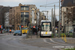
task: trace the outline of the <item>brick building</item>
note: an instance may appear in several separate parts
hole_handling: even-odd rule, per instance
[[[37,11],[39,11],[36,7],[35,5],[22,5],[20,2],[19,6],[13,7],[13,8],[9,10],[9,24],[13,26],[10,28],[16,29],[14,30],[19,30],[19,26],[24,25],[24,26],[28,24],[29,22],[32,23],[32,19],[32,15],[34,15],[34,19],[33,20],[36,21],[37,13]],[[34,14],[32,14],[32,11],[34,11]],[[34,24],[36,24],[35,22]]]

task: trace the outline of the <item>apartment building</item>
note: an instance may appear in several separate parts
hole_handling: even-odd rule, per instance
[[[7,28],[8,30],[9,24],[9,12],[6,12],[5,15],[4,19],[5,21],[5,25],[4,25],[6,30]]]
[[[29,24],[29,22],[32,23],[32,20],[36,22],[33,23],[36,24],[37,11],[38,10],[39,11],[36,7],[35,5],[22,5],[20,2],[19,6],[13,7],[13,8],[9,10],[9,24],[13,26],[11,27],[16,30],[17,30],[21,29],[18,27],[22,25],[24,26]]]
[[[62,25],[65,31],[68,32],[72,29],[73,29],[72,25],[73,23],[73,19],[75,18],[73,18],[75,15],[74,16],[75,10],[74,11],[75,7],[75,0],[61,0],[62,6],[61,6],[62,18]]]
[[[5,13],[10,11],[8,10],[13,7],[5,6],[0,6],[0,25],[4,26],[2,27],[5,28],[5,22],[4,17],[5,19]]]

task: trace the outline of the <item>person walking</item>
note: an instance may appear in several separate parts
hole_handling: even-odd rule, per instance
[[[11,29],[9,31],[11,34]]]

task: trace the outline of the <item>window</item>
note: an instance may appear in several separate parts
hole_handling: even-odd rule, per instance
[[[23,20],[20,21],[23,22]]]
[[[29,6],[28,6],[23,7],[26,9],[23,10],[29,10]]]
[[[21,10],[24,10],[24,8],[25,7],[21,6]]]
[[[42,31],[50,31],[50,23],[42,23]]]
[[[29,12],[21,12],[21,17],[25,16],[23,17],[29,17]]]
[[[24,15],[24,12],[21,12],[21,15]]]
[[[29,17],[29,15],[25,15],[25,17]]]
[[[73,3],[75,3],[75,0],[73,0]]]
[[[25,15],[29,15],[29,12],[25,12]]]
[[[29,10],[29,6],[21,6],[21,10]]]

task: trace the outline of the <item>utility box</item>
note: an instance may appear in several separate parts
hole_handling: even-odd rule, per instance
[[[75,38],[75,23],[73,26],[73,38]]]

